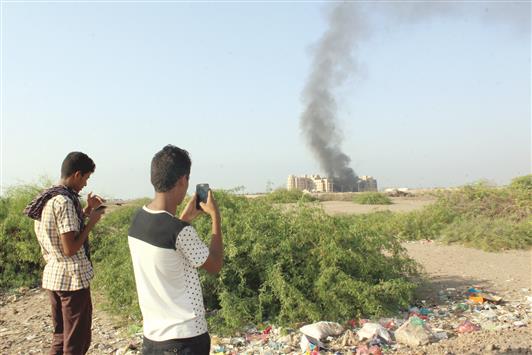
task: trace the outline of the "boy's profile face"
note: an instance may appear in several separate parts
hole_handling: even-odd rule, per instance
[[[73,181],[73,189],[78,193],[87,185],[87,181],[90,177],[92,173],[90,172],[84,174],[83,175],[81,171],[77,171],[72,175]]]

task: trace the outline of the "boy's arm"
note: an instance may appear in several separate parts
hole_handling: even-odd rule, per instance
[[[93,210],[90,215],[87,224],[83,230],[79,231],[79,221],[73,202],[69,199],[63,197],[53,201],[53,209],[58,231],[60,238],[63,253],[69,257],[75,255],[80,249],[83,244],[86,240],[90,232],[94,226],[99,220],[104,211]]]
[[[88,236],[90,232],[99,220],[104,212],[104,210],[93,210],[90,215],[88,222],[84,228],[81,232],[73,231],[62,233],[60,236],[63,252],[67,256],[72,256],[76,254],[84,243]]]
[[[221,221],[220,214],[216,208],[216,213],[211,214],[212,224],[212,233],[211,242],[209,250],[209,255],[206,261],[201,267],[211,274],[215,274],[219,272],[223,265],[223,241],[221,227]]]

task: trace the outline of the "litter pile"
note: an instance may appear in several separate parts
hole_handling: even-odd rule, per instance
[[[500,331],[504,329],[527,327],[532,319],[532,297],[528,289],[522,289],[521,300],[506,302],[495,294],[471,287],[465,293],[452,288],[439,292],[440,305],[426,305],[424,301],[394,318],[382,318],[378,320],[354,319],[343,325],[335,322],[319,322],[303,326],[297,330],[293,329],[279,328],[270,325],[261,330],[251,327],[237,337],[223,338],[212,336],[211,354],[316,354],[341,354],[376,355],[400,351],[409,351],[435,343],[462,336],[462,334],[480,331]],[[532,351],[532,343],[528,350]]]

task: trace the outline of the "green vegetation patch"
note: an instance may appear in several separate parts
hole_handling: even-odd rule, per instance
[[[210,320],[211,326],[218,332],[238,329],[247,323],[255,324],[266,321],[287,325],[299,322],[323,320],[345,320],[355,316],[387,314],[408,305],[415,286],[405,278],[416,271],[414,262],[406,257],[404,251],[391,233],[385,234],[359,227],[346,218],[327,216],[319,206],[300,202],[296,208],[285,211],[272,207],[271,202],[261,199],[250,200],[230,194],[217,192],[216,196],[222,212],[225,249],[225,264],[219,276],[201,275],[207,308],[220,310]],[[194,224],[201,235],[210,235],[210,221],[203,217]]]
[[[374,205],[387,205],[392,204],[392,202],[390,198],[384,194],[383,193],[375,192],[363,192],[355,195],[353,199],[354,202],[359,204]]]
[[[488,251],[497,251],[507,249],[526,249],[532,246],[531,228],[532,224],[532,174],[514,179],[510,185],[505,187],[493,187],[483,183],[472,184],[453,191],[439,192],[437,201],[421,210],[405,214],[395,214],[387,223],[388,228],[394,231],[399,238],[408,240],[425,239],[439,239],[446,243],[458,243]]]
[[[299,190],[276,189],[276,190],[257,198],[272,203],[287,203],[308,202],[317,201],[318,199],[309,194]]]
[[[45,183],[41,186],[22,185],[10,188],[4,196],[0,197],[0,289],[6,289],[24,286],[36,286],[40,283],[44,262],[41,255],[40,247],[36,238],[34,230],[34,221],[27,217],[22,213],[27,204],[42,190]]]

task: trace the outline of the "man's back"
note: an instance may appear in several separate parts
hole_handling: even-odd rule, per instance
[[[143,315],[145,337],[154,341],[161,341],[178,338],[190,338],[207,332],[207,326],[204,314],[203,298],[197,268],[203,264],[209,255],[209,249],[199,238],[194,228],[165,211],[156,211],[143,207],[134,216],[129,232],[128,240],[134,271],[140,307]]]
[[[60,235],[72,231],[79,232],[80,225],[73,202],[67,197],[63,195],[57,195],[49,200],[44,207],[42,212],[41,219],[35,221],[35,230],[37,238],[41,246],[42,255],[46,262],[43,274],[43,280],[42,287],[46,289],[53,290],[71,291],[89,287],[90,281],[93,276],[93,271],[92,266],[85,253],[85,249],[82,246],[75,255],[68,257],[63,253]]]

